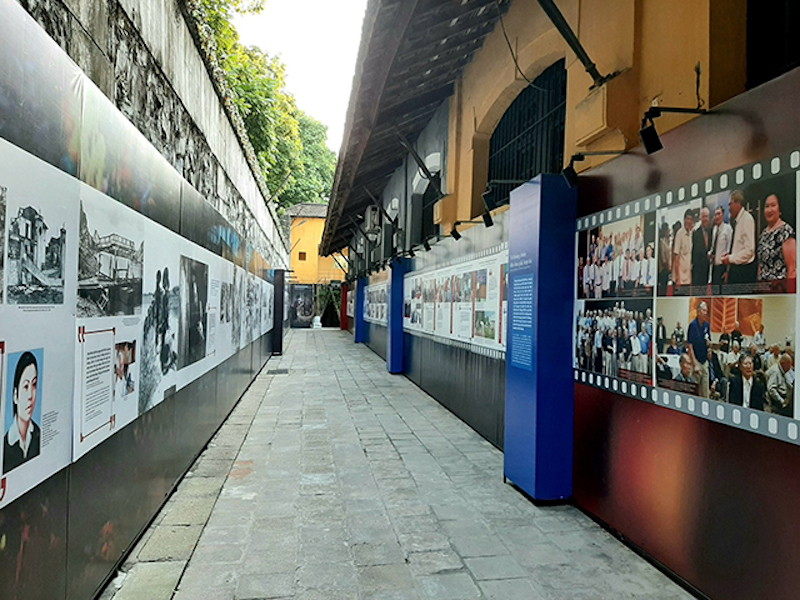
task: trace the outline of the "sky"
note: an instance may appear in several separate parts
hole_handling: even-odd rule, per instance
[[[255,15],[237,15],[232,22],[240,35],[241,43],[247,46],[257,46],[270,55],[278,55],[286,66],[286,88],[295,97],[298,108],[328,126],[328,147],[338,154],[341,144],[367,0],[266,0],[264,11]]]

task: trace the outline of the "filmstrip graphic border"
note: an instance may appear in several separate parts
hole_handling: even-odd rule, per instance
[[[772,414],[731,404],[624,380],[574,368],[574,378],[575,382],[610,391],[614,393],[711,421],[731,426],[743,430],[759,434],[796,445],[800,445],[800,422],[785,416]]]
[[[746,164],[676,188],[637,199],[622,205],[579,218],[576,223],[576,231],[581,232],[605,224],[617,222],[634,216],[651,212],[663,207],[690,201],[712,194],[734,189],[733,186],[743,186],[765,178],[769,178],[796,172],[800,166],[800,150],[794,150],[769,159]]]

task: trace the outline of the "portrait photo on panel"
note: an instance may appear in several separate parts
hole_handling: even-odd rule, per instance
[[[183,368],[200,360],[206,356],[206,350],[208,319],[207,310],[208,288],[208,266],[204,263],[182,255],[179,284],[180,290],[180,300],[178,350],[178,369]]]
[[[620,299],[591,301],[577,300],[575,309],[573,365],[577,368],[603,375],[651,385],[653,380],[652,375],[653,337],[655,329],[652,299]]]
[[[659,299],[657,305],[656,372],[658,386],[706,398],[794,418],[794,349],[796,297],[792,295],[768,295],[760,297],[703,297]]]
[[[580,232],[578,237],[577,298],[595,299],[621,297],[652,296],[657,276],[655,237],[655,214],[649,213],[642,216],[633,217]]]
[[[9,354],[7,364],[5,418],[5,431],[3,441],[3,473],[6,474],[38,456],[41,450],[41,431],[43,362],[44,354],[43,349],[36,349]]]

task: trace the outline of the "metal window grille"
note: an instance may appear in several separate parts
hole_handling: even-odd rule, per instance
[[[566,75],[565,62],[563,58],[549,67],[529,86],[525,88],[508,108],[491,137],[489,163],[489,193],[484,196],[489,209],[508,203],[510,191],[519,185],[515,183],[492,183],[498,181],[512,181],[528,180],[542,173],[559,173],[563,167],[565,110],[566,106]]]

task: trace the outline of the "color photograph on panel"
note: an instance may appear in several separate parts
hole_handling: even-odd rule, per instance
[[[795,293],[796,284],[796,174],[792,172],[772,178],[754,181],[740,188],[724,191],[658,211],[659,296],[690,295],[694,296],[784,293]]]
[[[6,379],[6,392],[3,447],[3,475],[7,474],[25,463],[38,457],[41,450],[41,421],[43,396],[44,366],[44,350],[39,348],[9,354],[7,359],[8,369],[11,375]]]
[[[577,281],[578,297],[598,299],[612,297],[651,296],[656,279],[655,246],[655,222],[653,214],[630,218],[604,225],[582,232],[578,237],[578,262]]]
[[[404,278],[403,328],[407,331],[427,333],[439,337],[468,343],[477,347],[503,351],[506,345],[506,334],[508,302],[508,253],[504,249],[489,256],[479,258],[425,272],[408,274]]]
[[[657,351],[657,386],[788,417],[794,417],[794,353],[796,297],[792,295],[735,297],[677,298],[658,300],[658,321],[669,337],[666,345],[659,339]],[[743,389],[750,390],[749,395],[743,396]]]
[[[574,367],[602,375],[652,385],[652,344],[654,327],[653,318],[653,300],[637,299],[585,301],[577,300],[576,305],[574,340],[575,344]]]
[[[576,287],[574,367],[576,380],[615,389],[683,411],[791,441],[798,441],[795,381],[795,341],[798,310],[796,295],[796,232],[798,191],[797,152],[790,157],[776,157],[768,163],[768,171],[759,162],[579,220],[576,238],[578,279]],[[616,229],[633,221],[627,215],[639,211],[642,205],[656,210],[634,218],[633,223],[655,217],[657,277],[656,295],[645,308],[619,305],[613,300],[599,302],[588,298],[604,295],[605,279],[598,285],[586,271],[598,262],[591,252],[598,247],[601,258],[610,252],[602,249],[607,239],[615,239]],[[643,313],[649,352],[645,370],[618,354],[636,343],[627,325],[620,326],[620,319],[630,324],[630,309],[636,330],[642,329],[638,314]],[[629,387],[615,379],[655,385],[660,391]]]

